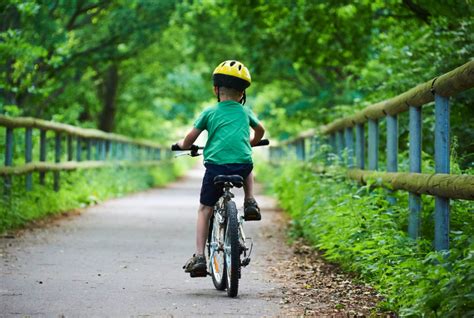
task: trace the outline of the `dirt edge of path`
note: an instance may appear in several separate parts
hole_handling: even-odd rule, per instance
[[[281,286],[282,299],[280,303],[282,311],[282,316],[295,317],[397,317],[393,313],[380,311],[376,306],[384,298],[368,285],[358,281],[355,276],[344,272],[338,265],[328,262],[323,258],[323,254],[312,247],[302,239],[290,242],[288,235],[290,218],[284,211],[276,210],[272,213],[273,225],[266,225],[262,227],[262,234],[265,238],[286,243],[286,248],[273,251],[267,255],[267,262],[273,265],[268,268],[270,279]]]

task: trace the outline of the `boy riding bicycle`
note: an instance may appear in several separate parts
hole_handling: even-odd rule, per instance
[[[204,163],[206,170],[203,180],[200,197],[200,205],[198,211],[196,242],[196,252],[184,266],[185,272],[194,273],[207,272],[207,266],[204,254],[206,240],[208,235],[209,221],[213,213],[213,208],[223,191],[214,185],[214,177],[218,175],[241,175],[244,179],[244,220],[260,220],[261,216],[259,207],[253,196],[253,176],[252,171],[253,167],[251,146],[258,144],[264,134],[265,130],[254,114],[249,108],[244,106],[246,99],[245,89],[251,85],[251,78],[248,69],[240,62],[233,60],[223,62],[217,66],[213,73],[214,92],[217,97],[218,103],[213,107],[207,109],[202,112],[185,138],[176,144],[182,149],[189,149],[204,129],[208,131],[208,138],[204,151]],[[254,137],[250,139],[250,126],[254,131]]]

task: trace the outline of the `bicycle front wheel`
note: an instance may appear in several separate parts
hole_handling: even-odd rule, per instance
[[[240,254],[239,231],[239,227],[237,209],[234,201],[229,201],[227,204],[227,224],[224,243],[225,260],[226,266],[227,290],[228,297],[236,297],[238,293],[238,287],[240,275]]]

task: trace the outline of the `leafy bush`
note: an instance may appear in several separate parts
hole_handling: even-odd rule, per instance
[[[323,251],[326,259],[339,263],[345,270],[358,273],[360,277],[370,283],[387,298],[380,306],[399,312],[401,316],[452,317],[472,316],[474,312],[474,240],[472,236],[474,229],[472,202],[458,200],[452,202],[451,235],[451,248],[449,253],[435,252],[432,247],[433,233],[433,200],[428,196],[423,196],[424,201],[422,227],[422,237],[417,241],[410,239],[407,234],[408,205],[407,193],[403,191],[389,194],[397,199],[398,204],[392,207],[387,200],[387,191],[380,188],[372,189],[369,185],[361,187],[345,179],[343,171],[336,168],[328,168],[325,174],[315,173],[311,166],[298,163],[292,163],[278,168],[260,165],[257,172],[266,176],[266,180],[272,180],[270,187],[279,199],[281,205],[292,217],[291,235],[304,237],[317,248]]]

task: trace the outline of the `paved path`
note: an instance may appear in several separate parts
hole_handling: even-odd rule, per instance
[[[239,298],[229,299],[225,293],[215,290],[209,277],[192,279],[182,271],[181,267],[193,251],[194,245],[196,212],[202,169],[191,170],[186,178],[163,189],[157,189],[106,202],[87,209],[79,216],[59,221],[56,225],[30,231],[14,239],[0,238],[0,317],[57,317],[63,315],[67,317],[122,317],[245,316],[278,316],[281,296],[279,286],[269,280],[267,255],[277,248],[282,242],[276,242],[261,234],[257,229],[272,226],[272,201],[262,196],[258,197],[263,209],[264,222],[246,222],[246,231],[255,241],[254,256],[251,265],[243,270]],[[242,198],[238,197],[237,201],[241,206]]]

